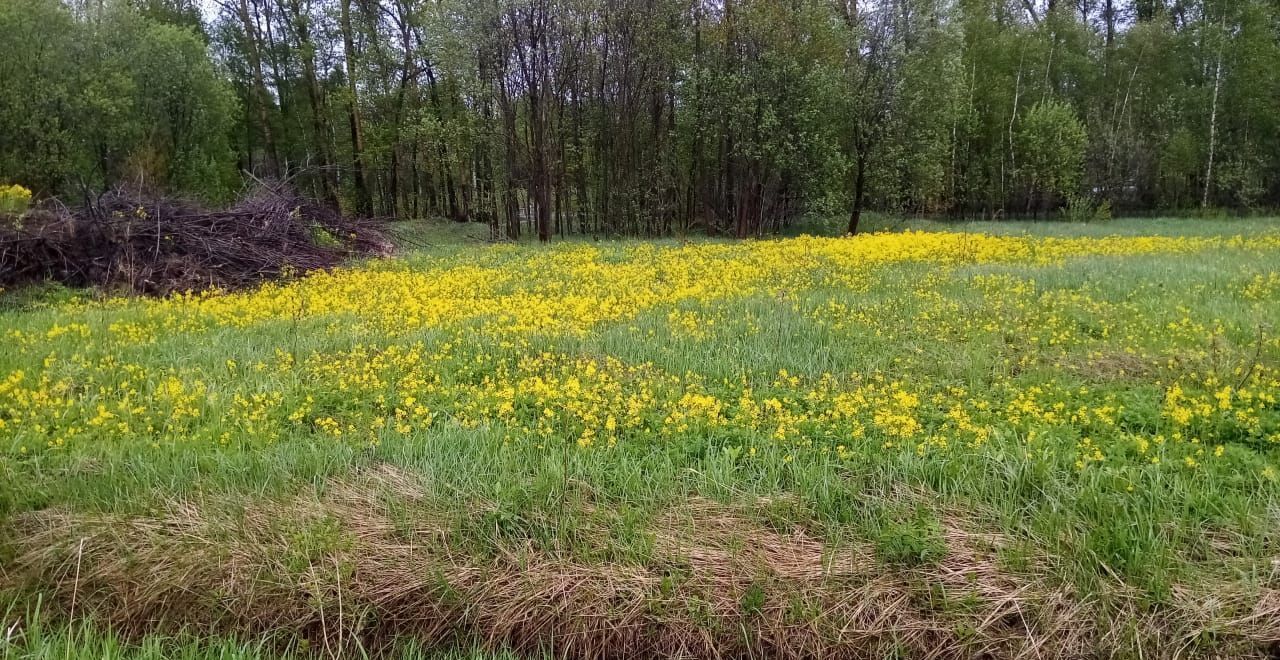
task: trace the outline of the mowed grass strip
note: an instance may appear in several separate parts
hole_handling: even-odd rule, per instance
[[[155,633],[249,633],[279,651],[396,653],[408,638],[424,649],[482,646],[520,653],[581,657],[739,654],[963,656],[1199,655],[1266,656],[1280,640],[1280,405],[1280,241],[1265,223],[1199,229],[1195,236],[1053,237],[920,233],[727,244],[617,244],[448,249],[228,295],[146,301],[27,300],[3,312],[6,351],[0,355],[0,495],[3,585],[13,620],[86,621],[133,640]]]

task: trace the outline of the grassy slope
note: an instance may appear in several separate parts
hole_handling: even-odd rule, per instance
[[[272,368],[279,349],[358,371],[370,358],[351,353],[356,345],[406,345],[419,340],[441,365],[446,394],[477,393],[488,369],[514,369],[519,355],[547,352],[572,362],[532,367],[563,390],[587,357],[611,356],[649,371],[619,375],[621,392],[708,393],[732,402],[749,386],[758,405],[779,405],[783,441],[766,428],[704,427],[624,438],[613,448],[576,446],[579,427],[556,419],[542,438],[533,409],[528,431],[473,422],[486,416],[461,400],[431,400],[435,418],[405,434],[378,431],[375,444],[330,437],[316,423],[285,427],[279,440],[264,443],[243,423],[253,412],[208,409],[186,428],[209,432],[203,440],[73,442],[56,450],[23,449],[23,438],[0,436],[0,504],[12,539],[0,551],[14,600],[39,592],[55,616],[94,614],[127,632],[205,622],[291,632],[326,643],[384,648],[383,634],[442,641],[459,632],[518,647],[587,655],[604,648],[646,649],[642,637],[582,627],[581,620],[646,621],[695,653],[707,639],[724,648],[855,648],[882,653],[1025,651],[1027,639],[1047,639],[1062,652],[1265,653],[1267,625],[1276,623],[1277,489],[1267,470],[1276,465],[1274,400],[1208,415],[1175,440],[1164,407],[1173,382],[1208,401],[1224,383],[1275,395],[1280,301],[1266,274],[1280,272],[1280,252],[1220,249],[1189,254],[1074,258],[1063,264],[890,265],[869,271],[865,287],[813,285],[733,299],[660,305],[576,334],[528,335],[528,345],[506,346],[507,338],[425,329],[389,337],[323,315],[190,333],[159,331],[153,344],[92,346],[148,369],[141,383],[153,388],[171,366],[182,379],[200,373],[226,407],[236,393],[284,391],[286,409],[317,385],[298,367]],[[872,423],[863,438],[828,438],[805,417],[825,373],[883,377],[872,406],[892,410],[895,392],[916,393],[925,430],[907,441]],[[1270,230],[1268,222],[1142,221],[1080,227],[1048,223],[1015,226],[1031,233],[1221,235]],[[29,333],[78,320],[95,327],[139,317],[139,309],[49,308],[25,301],[0,315],[0,326]],[[1012,423],[1002,419],[1020,394],[1036,389],[1081,421]],[[994,437],[973,448],[932,398],[961,405],[973,417],[989,400]],[[0,356],[0,376],[21,368],[37,374],[47,351],[76,352],[73,336]],[[413,262],[424,268],[473,260],[476,248],[433,241]],[[318,403],[335,417],[359,418],[375,395],[359,387]],[[436,621],[406,621],[414,607],[461,620],[460,632]],[[530,257],[501,249],[478,258],[502,267]],[[628,247],[606,244],[606,259],[625,260]],[[182,592],[183,583],[216,591],[212,599]],[[868,632],[850,635],[838,622],[860,621]],[[38,647],[63,654],[56,633]],[[1007,232],[1012,226],[983,224],[965,229]],[[950,435],[947,449],[927,438]],[[386,595],[407,583],[412,594]]]

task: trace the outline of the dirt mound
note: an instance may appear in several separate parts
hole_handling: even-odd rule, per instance
[[[183,200],[143,194],[123,188],[109,191],[91,203],[74,210],[54,201],[19,216],[0,216],[0,287],[50,279],[72,286],[92,286],[155,295],[211,288],[240,288],[271,278],[331,267],[352,256],[388,254],[392,248],[379,222],[364,218],[351,218],[302,196],[285,184],[262,184],[230,208],[214,210]]]

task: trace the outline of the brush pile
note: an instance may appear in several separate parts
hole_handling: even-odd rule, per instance
[[[332,267],[353,256],[386,256],[393,249],[379,221],[351,217],[302,196],[286,184],[262,184],[229,209],[211,210],[190,202],[114,188],[89,204],[74,210],[53,201],[18,216],[0,216],[0,287],[51,279],[72,286],[91,286],[151,295],[215,288],[241,288],[268,279]]]

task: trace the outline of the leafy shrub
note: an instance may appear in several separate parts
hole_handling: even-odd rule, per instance
[[[1112,219],[1112,212],[1110,200],[1105,199],[1097,202],[1087,196],[1073,195],[1068,197],[1066,206],[1063,212],[1062,218],[1069,222],[1085,223],[1096,222],[1104,222]]]
[[[885,561],[911,566],[915,566],[935,562],[945,556],[946,546],[943,539],[941,526],[937,519],[926,510],[918,509],[907,515],[885,521],[875,538],[876,550]]]
[[[1084,157],[1087,144],[1087,134],[1083,124],[1069,104],[1054,99],[1036,103],[1022,120],[1017,137],[1017,144],[1020,154],[1020,169],[1030,195],[1045,202],[1064,195],[1069,196],[1078,188],[1084,164]]]

